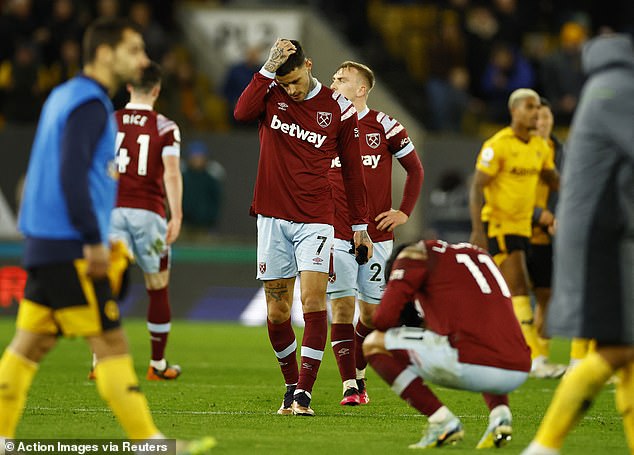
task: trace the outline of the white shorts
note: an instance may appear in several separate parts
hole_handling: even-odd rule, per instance
[[[328,273],[330,266],[330,254],[334,237],[334,229],[332,225],[316,223],[300,223],[258,215],[257,222],[257,233],[258,237],[257,252],[258,270],[256,279],[269,280],[295,277],[300,271],[312,271]]]
[[[156,213],[148,210],[132,208],[117,207],[112,211],[109,236],[111,240],[122,240],[134,256],[141,269],[146,273],[156,273],[170,268],[170,247],[166,245],[167,223],[165,219]]]
[[[446,336],[442,336],[428,330],[412,327],[390,328],[385,334],[385,349],[390,350],[407,350],[409,355],[411,364],[410,368],[426,381],[449,388],[479,392],[485,392],[495,394],[505,394],[514,390],[524,383],[528,376],[528,372],[517,371],[487,366],[463,363],[458,360],[458,351],[451,346]]]
[[[357,263],[354,255],[349,252],[352,246],[351,242],[335,238],[334,242],[333,265],[334,275],[330,277],[327,292],[331,299],[352,296],[356,297],[365,302],[372,304],[379,304],[385,288],[385,279],[384,274],[385,264],[392,252],[393,246],[393,240],[373,243],[373,255],[367,263],[361,266]]]

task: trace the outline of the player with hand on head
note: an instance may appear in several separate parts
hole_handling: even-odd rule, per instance
[[[294,40],[278,39],[271,49],[268,59],[240,96],[233,115],[240,121],[258,120],[260,139],[260,156],[251,213],[257,217],[258,237],[258,279],[264,281],[269,337],[284,377],[287,390],[278,413],[311,416],[315,414],[310,406],[312,390],[323,355],[327,336],[326,290],[334,231],[334,207],[331,184],[328,177],[332,160],[338,157],[341,163],[350,211],[350,221],[356,251],[362,245],[368,248],[368,260],[373,256],[373,244],[367,232],[368,214],[365,185],[359,148],[356,111],[352,103],[319,82],[312,74],[312,61],[306,57],[300,43]],[[301,350],[301,368],[298,369],[296,353],[297,344],[290,318],[294,282],[299,272],[301,287],[301,298],[305,327]]]
[[[395,227],[406,223],[419,197],[424,175],[423,166],[405,128],[396,120],[381,112],[371,109],[367,105],[368,96],[374,85],[375,79],[372,70],[364,64],[346,60],[339,67],[333,76],[331,88],[352,101],[357,112],[362,160],[368,191],[368,201],[370,216],[368,231],[374,243],[374,255],[367,264],[359,265],[349,251],[352,234],[348,221],[349,214],[343,179],[339,159],[332,160],[330,176],[334,190],[335,212],[335,232],[333,266],[328,288],[332,311],[331,342],[343,384],[343,394],[342,405],[368,404],[369,400],[366,388],[365,370],[367,363],[362,352],[364,338],[373,330],[372,317],[379,303],[385,286],[384,275],[385,262],[392,252]],[[392,167],[394,157],[407,172],[402,201],[398,210],[392,209]],[[360,316],[355,328],[353,321],[357,296],[359,302]]]
[[[110,237],[125,242],[133,253],[136,262],[144,272],[144,278],[149,300],[147,323],[151,344],[151,358],[146,377],[150,380],[175,380],[181,373],[179,365],[169,365],[165,359],[164,354],[171,325],[171,313],[168,291],[170,259],[170,246],[179,236],[182,219],[182,198],[183,188],[180,167],[180,130],[174,122],[153,110],[161,90],[161,67],[152,61],[145,69],[141,81],[127,84],[131,99],[125,108],[115,112],[118,125],[117,144],[118,149],[117,162],[119,181],[117,201],[111,218]],[[169,221],[166,220],[166,199],[169,212]]]
[[[551,152],[543,138],[532,133],[537,125],[540,97],[533,89],[516,89],[509,97],[508,104],[512,122],[485,142],[478,156],[469,198],[472,227],[470,242],[488,250],[498,265],[511,291],[514,309],[533,357],[533,374],[539,377],[560,377],[566,368],[550,364],[539,353],[539,343],[529,296],[529,284],[526,262],[526,255],[532,230],[532,220],[537,185],[540,179],[553,190],[558,190],[559,176],[555,168]]]
[[[365,339],[363,350],[368,362],[402,399],[428,418],[428,426],[419,442],[409,447],[419,449],[438,447],[457,442],[463,438],[464,430],[461,422],[436,396],[424,382],[433,383],[444,387],[481,393],[490,411],[489,424],[477,445],[478,449],[504,446],[512,437],[512,418],[507,394],[516,389],[527,379],[531,364],[530,352],[513,311],[509,290],[493,259],[484,250],[469,244],[451,244],[438,240],[407,244],[395,249],[385,268],[389,278],[385,292],[373,319],[376,330]]]

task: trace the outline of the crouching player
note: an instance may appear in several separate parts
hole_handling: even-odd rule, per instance
[[[369,363],[400,397],[428,418],[428,425],[421,440],[409,448],[437,447],[462,440],[464,433],[462,423],[432,392],[425,381],[446,387],[482,393],[490,412],[488,427],[476,448],[500,447],[510,441],[512,417],[507,394],[520,386],[526,379],[531,366],[531,357],[513,310],[509,290],[493,260],[485,251],[469,244],[451,244],[441,241],[420,241],[396,249],[386,266],[389,279],[385,293],[373,319],[376,330],[365,339],[363,351]]]

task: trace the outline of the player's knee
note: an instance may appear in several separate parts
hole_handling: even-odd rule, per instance
[[[269,321],[274,324],[280,324],[288,320],[291,316],[291,308],[286,305],[276,305],[269,304],[267,307],[267,316]]]
[[[365,303],[366,302],[361,302],[360,307],[360,313],[359,317],[361,321],[366,327],[370,328],[374,328],[373,321],[373,316],[375,312],[378,305]]]
[[[304,313],[323,311],[326,309],[326,302],[325,295],[309,294],[302,294],[302,307]]]
[[[155,273],[146,273],[144,276],[145,280],[146,288],[150,290],[157,290],[165,288],[168,284],[169,280],[169,275],[168,271],[162,271]]]
[[[352,323],[354,318],[355,306],[355,302],[354,297],[350,298],[343,298],[335,299],[331,300],[332,314],[332,323]]]
[[[41,335],[28,332],[22,330],[18,330],[11,344],[11,350],[17,354],[33,362],[39,363],[42,359],[54,346],[56,344],[57,338],[51,335]]]
[[[384,333],[377,330],[375,330],[366,337],[363,344],[363,353],[366,358],[372,355],[382,353],[386,353],[385,345],[384,340]]]

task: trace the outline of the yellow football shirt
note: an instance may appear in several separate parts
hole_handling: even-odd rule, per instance
[[[544,169],[554,169],[554,160],[547,144],[543,138],[533,135],[527,143],[515,135],[511,127],[506,127],[485,142],[477,158],[476,168],[494,178],[484,189],[485,203],[481,213],[482,220],[489,223],[487,237],[494,237],[500,235],[515,235],[531,237],[531,222],[540,172]]]

